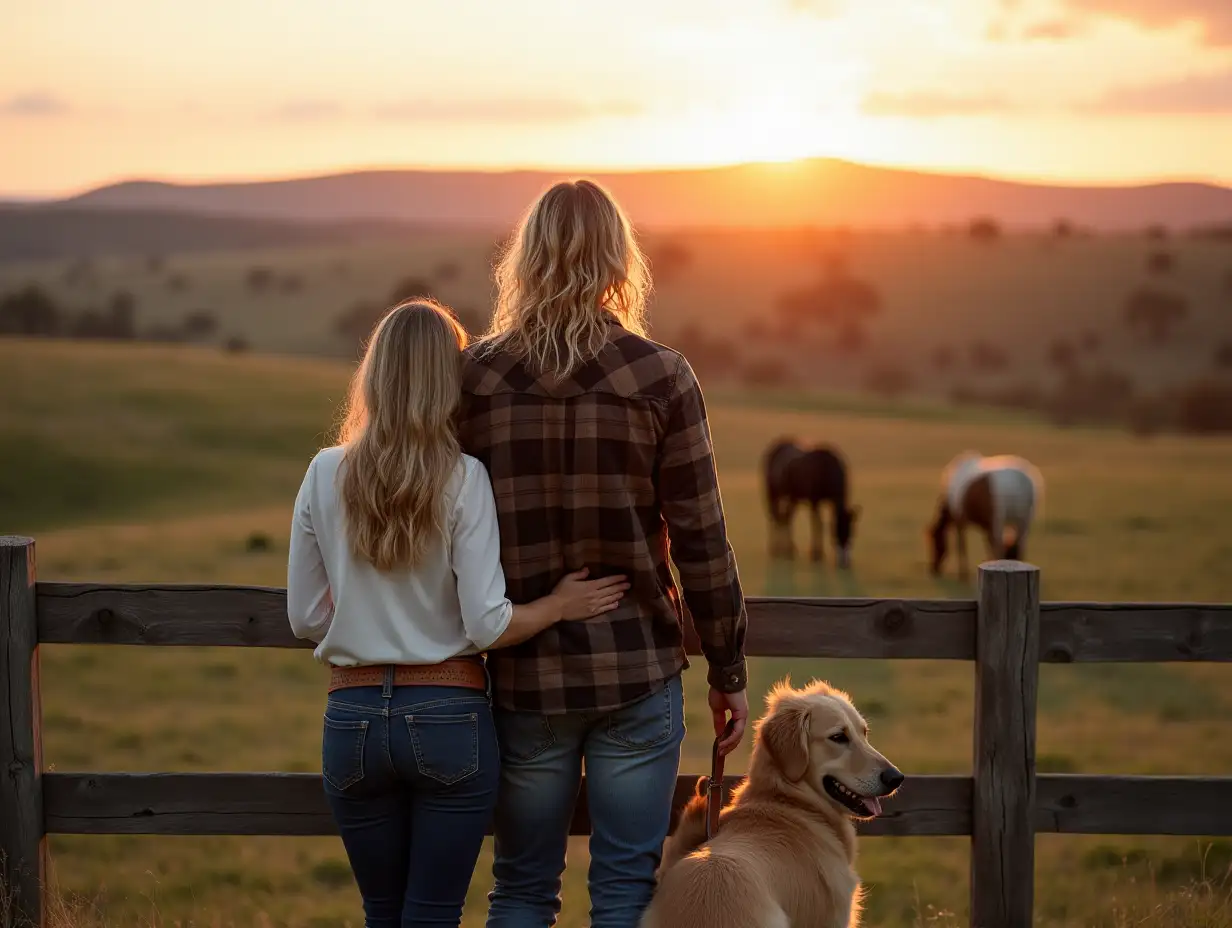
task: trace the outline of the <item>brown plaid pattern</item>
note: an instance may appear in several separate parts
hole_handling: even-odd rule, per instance
[[[548,594],[565,572],[587,566],[594,578],[623,572],[633,584],[617,610],[588,621],[559,623],[521,645],[489,653],[496,704],[504,708],[552,713],[613,710],[653,692],[688,665],[682,644],[685,604],[709,664],[709,683],[729,693],[745,687],[744,639],[747,620],[734,555],[728,542],[703,397],[691,367],[679,353],[628,332],[612,319],[611,337],[599,356],[563,381],[536,376],[506,354],[480,359],[471,350],[465,358],[459,429],[463,449],[483,462],[490,476],[496,500],[508,596],[517,604]],[[669,566],[669,556],[679,572],[684,603]]]

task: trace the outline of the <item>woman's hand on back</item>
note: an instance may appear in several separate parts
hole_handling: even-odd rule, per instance
[[[571,621],[589,618],[614,610],[619,604],[624,594],[630,587],[625,575],[610,576],[591,581],[585,579],[589,573],[588,567],[568,574],[556,585],[551,595],[559,600],[562,620]]]

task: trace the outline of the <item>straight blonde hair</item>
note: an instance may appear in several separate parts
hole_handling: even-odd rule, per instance
[[[591,180],[559,182],[541,195],[524,216],[495,269],[497,296],[492,323],[480,346],[481,355],[507,351],[539,373],[564,378],[598,354],[608,338],[607,314],[614,314],[626,329],[640,335],[646,334],[646,303],[651,287],[650,270],[625,213],[610,194]]]
[[[445,492],[461,453],[453,422],[460,398],[460,360],[468,335],[449,310],[432,300],[418,299],[395,306],[378,323],[352,381],[339,438],[345,449],[340,487],[350,547],[355,555],[385,572],[418,566],[433,543],[445,535]]]

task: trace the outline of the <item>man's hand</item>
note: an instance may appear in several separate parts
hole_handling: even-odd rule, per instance
[[[719,743],[719,752],[723,757],[730,753],[740,744],[746,727],[749,712],[746,690],[735,693],[724,693],[712,687],[709,692],[708,701],[713,717],[714,728],[716,737],[723,737],[728,721],[728,712],[732,722],[732,733]]]

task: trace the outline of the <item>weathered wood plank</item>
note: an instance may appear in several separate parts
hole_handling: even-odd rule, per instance
[[[44,923],[44,902],[41,890],[46,872],[46,844],[44,838],[38,644],[35,605],[35,551],[33,539],[17,536],[0,536],[0,891],[12,892],[13,916],[16,922],[37,928]]]
[[[1035,778],[1035,746],[1039,643],[1039,570],[1018,561],[993,561],[979,566],[975,683],[974,758],[971,859],[971,928],[1031,928],[1033,907],[1033,881],[1024,877],[1034,873]]]
[[[1155,834],[1208,836],[1232,835],[1232,777],[1184,777],[1045,775],[1037,778],[1037,831],[1082,834]]]
[[[326,835],[336,833],[323,798],[319,776],[311,774],[212,773],[208,774],[48,773],[43,776],[47,833],[86,834],[171,834]],[[1037,778],[1036,833],[1109,834],[1232,835],[1232,777],[1155,777],[1068,775],[1042,775]],[[912,776],[894,798],[886,802],[884,816],[858,826],[862,835],[966,835],[971,833],[972,778],[957,776]],[[694,793],[697,775],[678,778],[675,803],[677,811]],[[573,834],[587,834],[590,823],[583,800],[574,819]],[[740,783],[741,777],[727,777],[729,791]]]
[[[1041,660],[1054,663],[1099,661],[1103,662],[1232,661],[1232,605],[1187,604],[1075,603],[1043,603],[1041,607]]]
[[[38,583],[39,641],[48,643],[252,646],[310,648],[311,644],[292,637],[285,615],[285,590],[272,588],[183,585],[118,585]],[[752,656],[799,656],[849,658],[975,659],[975,602],[966,600],[913,601],[903,600],[751,598],[748,649]],[[1232,661],[1232,605],[1046,603],[1041,606],[1040,660],[1045,662]],[[698,654],[695,637],[688,636],[690,654]]]
[[[46,826],[50,834],[154,834],[325,835],[337,833],[323,798],[320,776],[313,774],[210,773],[206,774],[50,773],[44,776]],[[971,780],[964,777],[927,776],[910,778],[898,795],[886,802],[886,812],[880,819],[859,826],[866,835],[956,835],[970,832]],[[584,783],[571,831],[576,835],[590,832]],[[677,783],[675,806],[678,811],[694,793],[697,776],[681,776]],[[725,782],[733,789],[742,778],[729,776]]]
[[[174,585],[107,585],[76,583],[43,583],[38,586],[39,636],[45,643],[311,647],[292,636],[286,619],[285,590],[269,588]],[[749,652],[761,656],[821,656],[838,657],[970,659],[973,655],[974,603],[962,601],[911,601],[856,599],[803,600],[785,599],[750,599]]]
[[[249,646],[311,648],[313,643],[294,638],[287,619],[285,590],[276,588],[202,585],[106,585],[83,583],[41,583],[38,588],[39,640],[46,643],[205,646]]]

